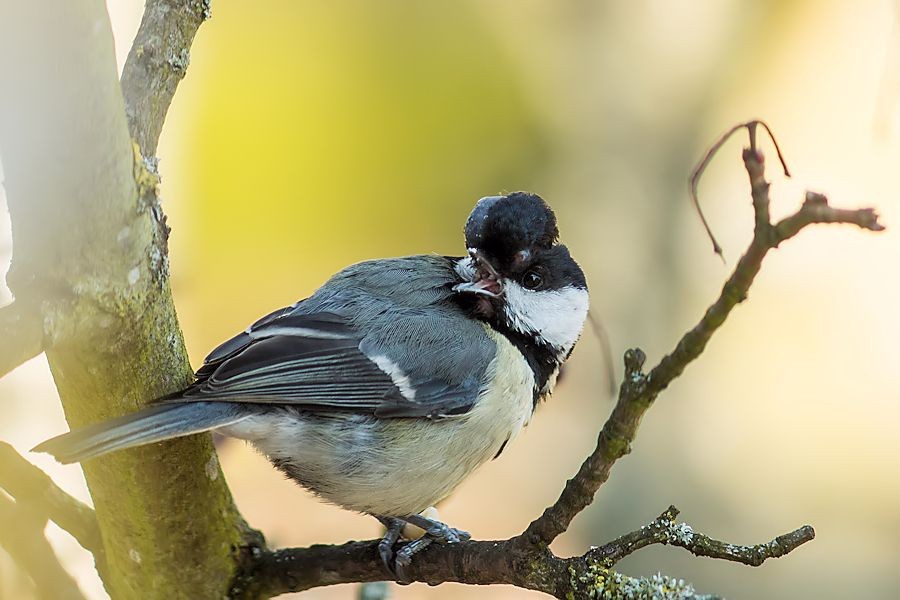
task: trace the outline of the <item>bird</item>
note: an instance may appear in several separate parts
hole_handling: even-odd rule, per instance
[[[443,500],[480,465],[500,456],[509,441],[528,425],[539,402],[551,393],[560,370],[581,336],[590,303],[585,275],[560,238],[555,213],[539,195],[525,191],[480,198],[464,224],[465,256],[420,255],[364,261],[341,270],[307,298],[266,315],[210,352],[188,387],[157,399],[140,411],[66,433],[37,445],[33,451],[50,453],[63,463],[81,462],[117,450],[210,431],[248,441],[285,475],[330,503],[377,518],[387,530],[377,549],[387,571],[402,581],[414,556],[432,544],[468,541],[470,534],[419,514]],[[425,534],[396,548],[406,523],[422,528]]]

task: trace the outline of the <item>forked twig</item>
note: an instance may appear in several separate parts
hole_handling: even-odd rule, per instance
[[[754,153],[758,152],[756,140],[756,127],[761,124],[765,129],[774,146],[785,176],[790,177],[791,175],[777,140],[767,123],[759,119],[754,119],[734,126],[719,137],[709,148],[692,172],[689,182],[689,189],[691,200],[708,236],[712,243],[714,252],[724,261],[724,255],[721,247],[714,235],[703,212],[699,202],[698,189],[699,181],[712,159],[731,136],[741,129],[747,129],[749,138],[749,149]]]

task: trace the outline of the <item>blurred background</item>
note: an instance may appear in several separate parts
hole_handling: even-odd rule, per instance
[[[259,0],[252,3],[216,0],[193,45],[189,71],[174,100],[159,148],[164,207],[170,217],[173,291],[193,364],[197,367],[208,350],[259,316],[309,294],[334,271],[361,259],[418,253],[462,254],[462,223],[478,197],[521,188],[538,192],[557,210],[563,239],[588,274],[594,312],[608,328],[617,375],[624,349],[639,345],[654,363],[700,317],[751,237],[752,211],[740,150],[744,135],[726,145],[700,185],[707,216],[725,250],[726,266],[715,256],[687,197],[690,169],[722,130],[751,117],[766,118],[778,137],[795,178],[785,181],[770,159],[774,215],[795,210],[807,187],[827,193],[836,206],[876,205],[889,231],[877,236],[846,227],[812,227],[770,255],[754,287],[701,357],[649,410],[631,455],[620,461],[593,504],[553,546],[560,555],[576,554],[640,526],[674,502],[694,529],[736,543],[758,543],[808,522],[816,527],[817,540],[758,569],[693,557],[679,548],[647,548],[618,565],[628,575],[670,574],[731,598],[890,598],[900,596],[900,315],[900,198],[900,43],[897,6],[888,0],[864,2],[702,0],[690,4],[645,0],[635,2],[469,1],[442,3]],[[515,536],[552,501],[592,448],[611,406],[598,339],[586,332],[556,393],[502,458],[483,467],[441,509],[442,519],[483,539]],[[276,546],[368,539],[379,533],[376,521],[323,504],[287,481],[239,442],[220,447],[221,461],[241,511]],[[37,357],[0,382],[0,437],[23,451],[67,428],[45,360]],[[394,599],[519,599],[541,595],[507,587],[475,588],[450,585],[390,587]],[[51,524],[50,536],[62,559],[91,598],[106,598],[87,553]],[[121,68],[144,9],[140,0],[108,0]],[[70,492],[88,501],[79,466],[59,466],[45,455],[26,455]],[[0,550],[0,596],[27,599],[28,585]],[[336,586],[298,595],[310,599],[353,599],[357,586]],[[0,209],[0,266],[9,263],[8,214]]]

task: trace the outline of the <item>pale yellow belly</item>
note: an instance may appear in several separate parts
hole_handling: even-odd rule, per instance
[[[231,427],[226,433],[249,440],[290,476],[328,501],[352,510],[386,516],[403,516],[418,513],[444,499],[476,468],[497,455],[503,445],[527,424],[532,414],[534,376],[522,355],[506,338],[492,330],[487,330],[497,344],[498,351],[488,370],[489,385],[482,391],[474,407],[467,414],[434,420],[422,419],[378,419],[356,416],[316,419],[298,417],[294,423],[281,422],[274,428],[271,420],[256,423],[257,416]]]

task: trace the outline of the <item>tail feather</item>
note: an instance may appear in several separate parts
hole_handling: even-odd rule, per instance
[[[226,402],[190,402],[159,404],[128,415],[82,428],[50,439],[36,446],[32,451],[52,454],[62,463],[79,462],[114,451],[202,432],[239,421],[247,417],[248,413],[235,404]]]

